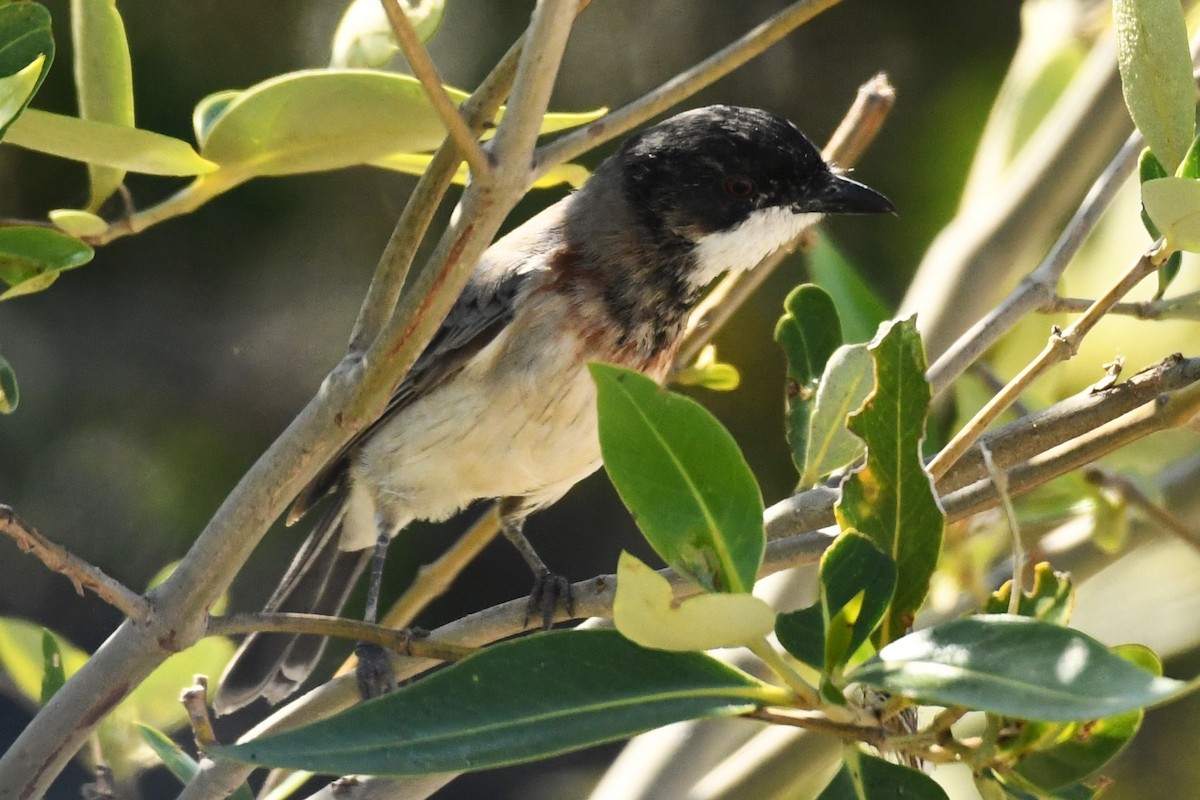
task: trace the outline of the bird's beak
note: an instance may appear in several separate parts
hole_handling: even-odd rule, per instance
[[[895,207],[889,199],[864,184],[830,172],[826,176],[824,186],[817,189],[810,198],[793,208],[798,212],[836,214],[852,214],[895,213]]]

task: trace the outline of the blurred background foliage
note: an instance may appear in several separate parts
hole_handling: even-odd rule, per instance
[[[135,588],[182,554],[236,480],[299,410],[343,351],[364,289],[414,179],[360,167],[332,173],[253,181],[193,213],[98,249],[94,262],[66,276],[49,291],[0,305],[0,348],[21,379],[20,411],[0,419],[0,499],[61,544]],[[1007,0],[847,1],[687,103],[724,102],[763,107],[789,117],[820,143],[830,134],[864,80],[883,69],[897,89],[898,101],[882,134],[857,166],[857,175],[890,196],[901,212],[895,219],[835,219],[826,229],[871,286],[894,309],[928,245],[958,209],[980,136],[1021,37],[1021,4]],[[213,91],[244,87],[285,71],[325,65],[343,4],[329,0],[121,0],[132,56],[138,126],[190,140],[192,105]],[[562,112],[620,106],[706,56],[785,5],[784,0],[597,0],[576,25],[551,107]],[[795,256],[774,275],[717,340],[721,357],[742,371],[741,388],[731,393],[693,392],[733,431],[771,503],[789,493],[796,479],[783,435],[783,357],[769,341],[785,293],[806,277],[803,256]],[[1167,674],[1188,676],[1200,671],[1195,632],[1197,555],[1179,545],[1161,545],[1139,552],[1082,588],[1076,622],[1110,644],[1138,638],[1168,656]],[[529,523],[528,532],[548,562],[574,579],[613,571],[621,548],[654,559],[601,473]],[[66,581],[0,543],[0,614],[48,625],[83,650],[93,651],[120,621],[117,613],[91,597],[77,598]],[[429,46],[446,83],[472,89],[525,26],[533,2],[450,0],[442,27]],[[1177,746],[1200,735],[1193,700],[1154,712],[1114,773],[1110,798],[1188,797],[1199,776]],[[1149,323],[1108,319],[1076,360],[1036,387],[1037,401],[1057,399],[1099,379],[1100,365],[1121,352],[1132,371],[1194,340],[1192,322]],[[39,218],[50,208],[83,206],[88,196],[83,165],[0,146],[0,217]],[[543,798],[584,795],[614,748],[460,779],[438,797]],[[429,628],[528,591],[527,573],[510,547],[492,546],[418,622]],[[1065,295],[1093,296],[1147,244],[1137,218],[1136,192],[1127,192],[1066,278]],[[1085,41],[1105,24],[1107,8],[1027,28],[1025,51],[1034,33],[1044,36],[1051,59],[1035,73],[1053,89],[1084,59]],[[233,608],[258,609],[305,532],[279,527],[264,542],[233,587]],[[474,516],[470,512],[444,525],[415,525],[392,550],[385,590],[392,596]],[[66,0],[45,0],[55,19],[59,59],[34,103],[38,108],[74,114]],[[994,368],[1009,375],[1042,346],[1050,320],[1034,316],[997,350]],[[1195,448],[1189,436],[1156,437],[1115,460],[1119,466],[1161,470],[1167,451]],[[0,693],[0,748],[26,723],[30,711],[8,692]],[[132,174],[127,181],[139,208],[161,200],[179,184]],[[512,213],[510,228],[562,195],[557,189],[534,192]],[[157,773],[143,781],[145,797],[172,796],[173,780]],[[1028,272],[1049,243],[1030,241],[1012,275]],[[83,771],[63,775],[56,798],[77,797]],[[1032,102],[1015,117],[1018,138],[1040,110]],[[978,165],[971,191],[987,195],[990,175]],[[988,283],[977,290],[995,299],[1011,287]],[[614,143],[582,159],[591,166],[612,150]]]

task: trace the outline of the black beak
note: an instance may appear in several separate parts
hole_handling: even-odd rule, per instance
[[[794,206],[793,210],[799,212],[813,212],[831,214],[852,214],[895,213],[895,207],[889,199],[864,184],[830,172],[826,174],[824,185],[816,188],[810,197]]]

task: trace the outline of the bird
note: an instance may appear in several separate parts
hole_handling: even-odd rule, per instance
[[[615,153],[600,163],[583,186],[494,242],[482,256],[458,299],[379,417],[345,447],[294,502],[289,523],[321,501],[328,506],[267,604],[267,610],[337,615],[356,581],[374,557],[366,618],[374,622],[383,554],[392,538],[414,520],[444,520],[480,499],[498,499],[502,532],[514,543],[536,576],[531,603],[544,606],[547,626],[557,603],[570,600],[567,581],[549,570],[522,534],[526,516],[553,503],[601,465],[595,391],[586,364],[596,360],[635,369],[661,383],[667,378],[689,316],[713,279],[726,272],[750,269],[827,214],[894,213],[894,205],[883,195],[828,165],[812,142],[789,120],[760,108],[714,105],[685,111],[629,136]],[[275,704],[292,694],[310,675],[325,643],[320,636],[256,632],[245,638],[224,674],[213,704],[219,714],[230,713],[262,697]],[[364,694],[382,690],[360,673]]]

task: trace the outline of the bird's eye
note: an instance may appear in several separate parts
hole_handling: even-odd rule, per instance
[[[748,178],[740,176],[726,178],[723,184],[723,188],[726,194],[733,198],[742,199],[748,198],[753,194],[755,187],[754,182]]]

